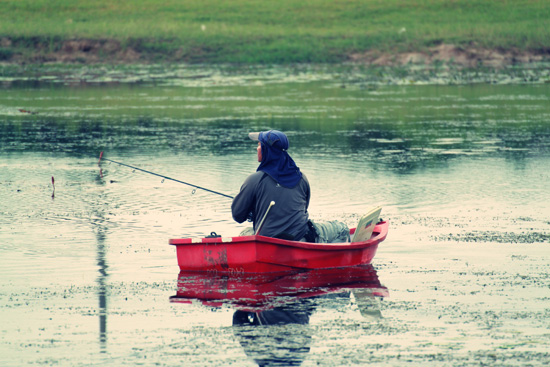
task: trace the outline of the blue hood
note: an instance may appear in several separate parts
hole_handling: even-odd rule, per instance
[[[302,176],[300,170],[287,152],[289,145],[287,136],[282,132],[274,130],[264,132],[260,132],[257,140],[261,142],[262,156],[262,160],[256,171],[262,171],[266,173],[282,186],[288,188],[293,188],[298,184]]]

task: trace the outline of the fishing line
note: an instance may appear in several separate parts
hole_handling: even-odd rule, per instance
[[[163,178],[163,182],[165,179],[180,183],[199,189],[212,193],[220,195],[228,198],[233,199],[234,197],[229,195],[212,190],[196,185],[176,179],[137,167],[133,166],[106,158],[103,158],[103,152],[101,152],[99,158],[98,165],[100,165],[102,159],[113,163],[146,173]],[[196,192],[193,190],[193,194]]]

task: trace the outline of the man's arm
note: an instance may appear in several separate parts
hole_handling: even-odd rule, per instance
[[[248,176],[241,187],[239,194],[234,198],[231,206],[232,214],[233,218],[236,222],[241,223],[248,219],[249,213],[254,211],[254,202],[255,192],[257,184],[257,174],[253,174]]]

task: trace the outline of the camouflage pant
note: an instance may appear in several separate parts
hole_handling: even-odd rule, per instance
[[[343,223],[335,220],[333,221],[323,222],[319,222],[311,221],[317,233],[316,243],[334,243],[349,242],[350,240],[349,228]]]
[[[344,223],[334,220],[334,221],[323,222],[319,222],[311,221],[315,230],[317,235],[315,242],[318,243],[333,243],[350,242],[350,238],[349,229]],[[254,231],[251,227],[243,230],[240,234],[240,236],[245,236],[254,235]],[[305,237],[299,241],[305,242]]]

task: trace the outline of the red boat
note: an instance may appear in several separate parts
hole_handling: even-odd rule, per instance
[[[181,272],[178,276],[177,291],[176,295],[171,297],[171,302],[189,304],[197,302],[209,307],[221,307],[225,305],[240,310],[252,312],[280,307],[299,300],[326,295],[352,291],[357,296],[364,300],[375,297],[387,297],[389,293],[386,287],[380,284],[376,271],[371,264],[353,267],[309,270],[282,275],[268,274],[253,274],[227,275],[211,273]]]
[[[169,243],[176,246],[178,263],[181,271],[192,271],[236,274],[251,273],[282,273],[300,270],[337,268],[369,264],[375,255],[379,243],[386,238],[388,230],[388,224],[385,220],[375,224],[371,237],[367,240],[360,242],[336,243],[311,243],[285,240],[258,235],[226,238],[222,237],[195,239],[171,239]],[[354,234],[356,229],[351,229],[350,234]]]

